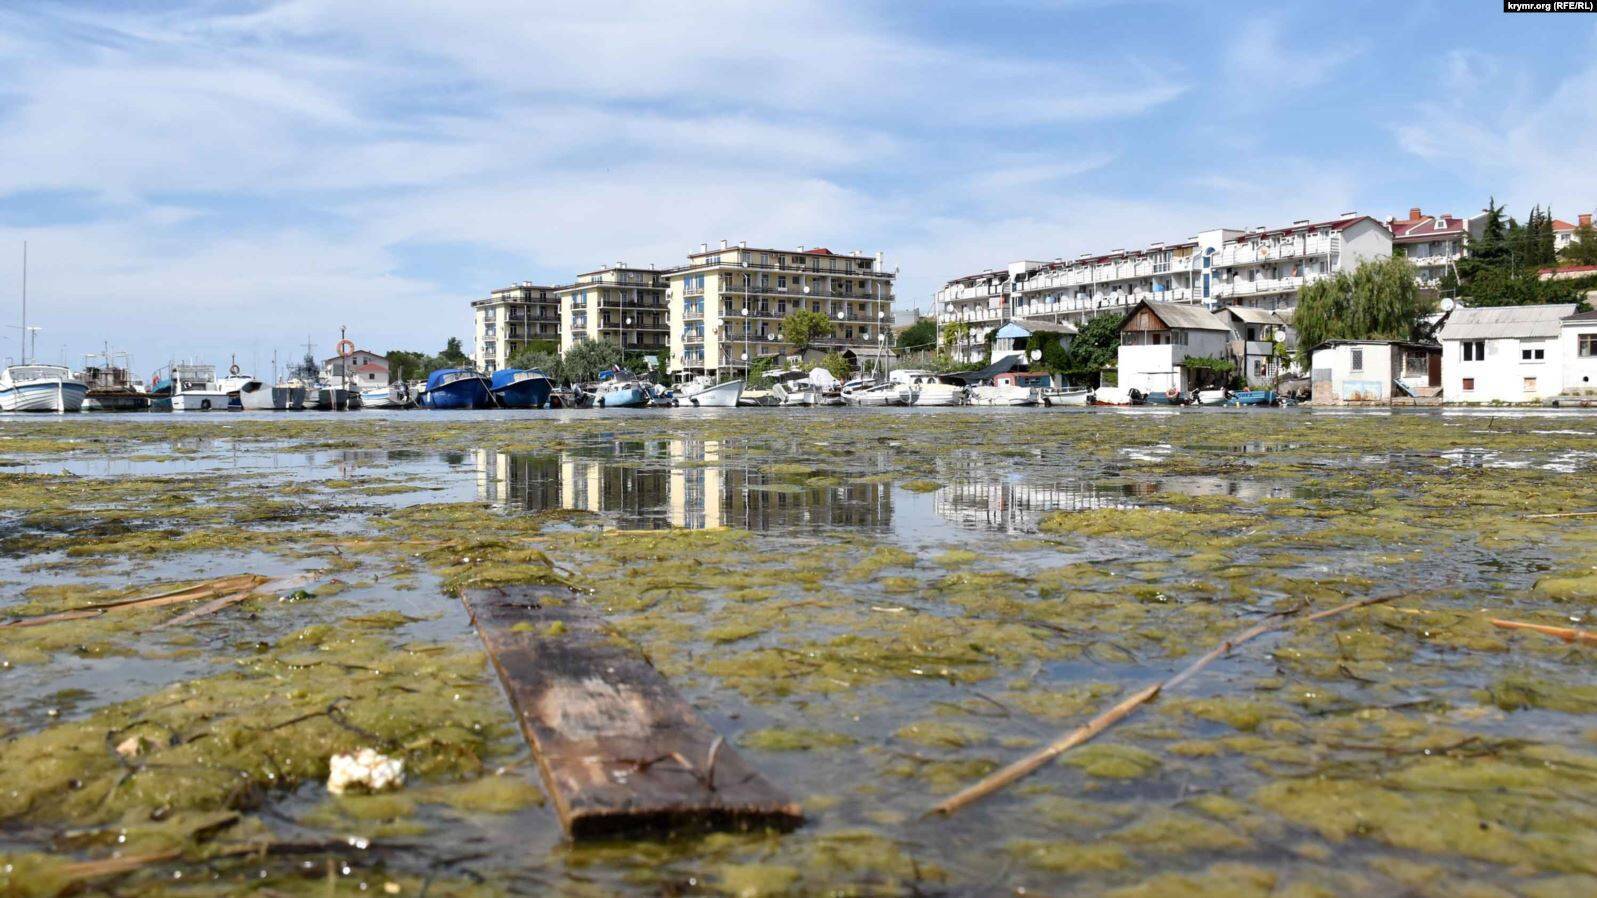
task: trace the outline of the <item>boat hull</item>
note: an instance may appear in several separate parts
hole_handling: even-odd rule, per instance
[[[962,390],[952,389],[937,389],[932,385],[921,385],[914,394],[913,405],[920,407],[946,407],[961,406],[966,404],[966,395]]]
[[[696,392],[684,392],[682,399],[689,405],[696,407],[731,408],[738,405],[743,395],[744,381],[736,380],[705,388]]]
[[[343,411],[350,409],[350,391],[341,388],[331,387],[320,387],[318,388],[307,388],[306,403],[320,411]]]
[[[224,411],[228,409],[230,398],[226,392],[218,391],[192,391],[175,394],[168,399],[171,410],[176,411]]]
[[[1267,406],[1276,404],[1277,396],[1274,391],[1242,391],[1235,393],[1225,401],[1225,405],[1234,407],[1251,406]]]
[[[1057,392],[1044,392],[1041,397],[1041,404],[1046,407],[1053,408],[1084,407],[1089,404],[1092,394],[1092,390],[1068,390]]]
[[[278,395],[277,389],[258,381],[252,381],[241,386],[238,392],[239,405],[242,409],[251,411],[272,410],[287,410],[286,398]]]
[[[150,407],[150,398],[143,394],[127,391],[114,391],[98,392],[90,390],[86,395],[81,410],[88,412],[121,412],[144,411]]]
[[[553,387],[548,379],[539,377],[520,380],[503,387],[494,388],[492,392],[499,405],[507,408],[526,409],[543,408],[548,402]]]
[[[434,410],[462,410],[481,409],[490,407],[492,400],[488,386],[481,378],[464,378],[441,385],[427,391],[427,407]]]
[[[86,385],[69,381],[32,381],[0,389],[0,411],[15,412],[44,412],[63,413],[81,411],[87,392]]]
[[[606,408],[633,408],[647,406],[651,400],[644,390],[637,388],[622,388],[598,396],[595,401],[596,406]]]

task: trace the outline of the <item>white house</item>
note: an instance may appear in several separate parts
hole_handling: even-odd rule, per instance
[[[347,376],[351,382],[357,382],[362,386],[388,384],[389,365],[385,356],[362,349],[355,349],[347,356],[335,356],[322,360],[322,373],[329,381],[340,382]]]
[[[1572,314],[1564,318],[1561,324],[1560,347],[1559,351],[1562,361],[1561,394],[1575,396],[1597,396],[1597,311]]]
[[[1062,348],[1067,348],[1078,333],[1078,329],[1067,322],[1015,318],[1010,320],[996,332],[991,353],[991,362],[995,363],[1008,356],[1019,356],[1023,362],[1029,362],[1027,355],[1033,336],[1039,336],[1043,340],[1056,340]]]
[[[1391,405],[1396,398],[1434,398],[1441,389],[1441,348],[1435,344],[1380,340],[1332,340],[1315,347],[1311,356],[1312,400],[1314,405]]]
[[[1117,355],[1119,376],[1118,385],[1148,393],[1178,390],[1185,392],[1207,386],[1206,374],[1184,363],[1194,357],[1222,360],[1227,357],[1231,330],[1220,318],[1200,306],[1143,300],[1131,309],[1119,328],[1120,344]]]
[[[1443,389],[1448,403],[1537,402],[1559,395],[1564,374],[1560,339],[1563,320],[1575,312],[1574,303],[1522,306],[1463,307],[1451,311],[1439,335],[1443,348]]]

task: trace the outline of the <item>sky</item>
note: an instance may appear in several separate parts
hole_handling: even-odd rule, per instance
[[[680,2],[482,0],[16,1],[0,8],[0,358],[18,355],[22,242],[28,241],[29,315],[40,359],[77,364],[106,345],[131,353],[138,374],[184,359],[269,372],[273,355],[330,354],[342,325],[361,347],[437,351],[451,335],[471,343],[470,301],[513,282],[560,283],[607,263],[677,265],[702,242],[880,251],[899,273],[897,307],[926,309],[943,281],[1022,258],[1045,259],[1188,238],[1202,228],[1272,225],[1355,210],[1383,218],[1411,208],[1470,214],[1495,196],[1521,217],[1536,202],[1569,220],[1597,202],[1597,15],[1504,15],[1497,0],[1417,0],[1326,4],[1104,0]]]

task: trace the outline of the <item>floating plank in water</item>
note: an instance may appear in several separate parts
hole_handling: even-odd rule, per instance
[[[800,807],[750,767],[639,652],[612,635],[579,596],[562,587],[529,586],[467,590],[462,597],[507,691],[567,833],[574,838],[679,829],[793,828],[803,821]]]

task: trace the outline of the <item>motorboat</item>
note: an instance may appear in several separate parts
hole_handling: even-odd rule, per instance
[[[900,369],[892,372],[890,382],[906,386],[911,394],[910,404],[918,406],[957,406],[967,404],[969,390],[957,376],[936,374],[928,371],[911,369]]]
[[[543,408],[548,404],[554,385],[543,371],[536,369],[525,369],[507,368],[495,371],[490,378],[490,388],[493,398],[499,406],[507,408],[528,409]]]
[[[593,405],[603,408],[635,408],[648,406],[651,401],[651,391],[643,384],[634,380],[619,380],[611,379],[600,382],[594,395]]]
[[[1091,403],[1094,394],[1092,390],[1084,388],[1050,388],[1041,391],[1039,398],[1042,406],[1052,408],[1083,407]]]
[[[397,381],[383,386],[373,387],[360,391],[361,408],[390,409],[409,408],[413,403],[409,386],[405,381]]]
[[[780,400],[771,390],[753,389],[744,388],[738,401],[738,407],[768,407],[780,405]]]
[[[0,411],[13,412],[77,412],[82,409],[88,386],[63,365],[27,364],[7,367],[0,374]]]
[[[423,407],[437,410],[482,409],[492,407],[494,400],[491,392],[489,379],[475,370],[458,368],[444,368],[429,373],[425,389]]]
[[[1040,402],[1041,389],[1051,382],[1049,376],[1041,373],[1019,372],[1010,371],[995,375],[989,380],[982,381],[970,388],[970,403],[974,405],[1005,406],[1033,406]]]
[[[846,404],[862,406],[903,406],[909,404],[909,391],[905,385],[889,382],[852,382],[842,388],[841,395]]]
[[[1234,392],[1223,402],[1227,406],[1239,407],[1244,406],[1267,406],[1276,404],[1278,397],[1274,390],[1247,390]]]
[[[86,387],[86,392],[82,407],[83,411],[100,412],[144,411],[150,408],[150,396],[136,385],[127,369],[108,364],[104,366],[86,366],[80,376]]]
[[[815,406],[820,404],[821,391],[809,382],[807,373],[800,371],[784,371],[772,375],[773,383],[770,393],[777,400],[776,404],[784,406]]]
[[[182,411],[221,411],[228,409],[230,400],[227,392],[221,388],[215,377],[215,367],[210,365],[173,364],[158,375],[151,391],[152,408],[159,410]]]
[[[1145,403],[1152,405],[1185,405],[1191,403],[1191,397],[1177,388],[1171,388],[1163,391],[1151,391],[1145,395]]]
[[[1093,405],[1120,406],[1126,406],[1142,404],[1142,393],[1134,388],[1103,386],[1094,391],[1093,400]]]
[[[254,410],[274,410],[272,390],[260,379],[250,375],[240,373],[239,367],[235,363],[230,367],[228,376],[219,379],[216,386],[229,396],[228,407],[233,409]]]
[[[351,409],[351,394],[359,395],[353,391],[324,382],[320,382],[306,385],[305,407],[321,411],[343,411]]]
[[[283,410],[300,411],[306,408],[307,395],[311,389],[304,381],[298,378],[289,378],[274,385],[272,389],[273,393],[274,407],[276,402],[281,401]]]
[[[738,405],[743,395],[745,382],[741,379],[719,382],[707,376],[698,376],[680,387],[678,398],[682,403],[696,407],[732,408]]]
[[[1195,404],[1203,406],[1219,406],[1224,404],[1229,395],[1228,391],[1224,389],[1213,389],[1211,390],[1200,390],[1195,393],[1194,398]]]

